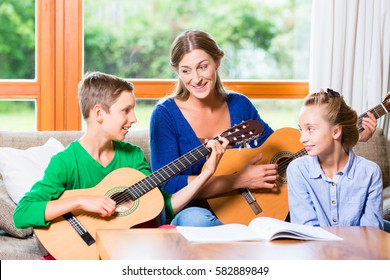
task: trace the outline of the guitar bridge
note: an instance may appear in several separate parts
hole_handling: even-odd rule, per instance
[[[248,188],[241,188],[240,191],[241,195],[245,198],[252,210],[256,215],[260,214],[263,211],[259,204],[258,205],[257,201]]]
[[[92,236],[90,234],[82,225],[77,219],[71,212],[69,212],[63,215],[63,217],[67,220],[80,236],[87,245],[89,246],[95,243],[96,242]]]

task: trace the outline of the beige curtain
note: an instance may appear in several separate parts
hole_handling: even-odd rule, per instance
[[[359,114],[363,113],[381,103],[389,89],[390,45],[390,0],[313,0],[311,40],[310,75],[309,87],[311,92],[317,91],[321,88],[331,88],[342,93],[347,103],[353,107]],[[379,126],[384,128],[389,136],[389,113],[384,117],[380,118]]]

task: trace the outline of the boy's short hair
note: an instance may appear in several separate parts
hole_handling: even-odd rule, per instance
[[[108,112],[110,107],[117,99],[123,91],[133,92],[134,88],[133,84],[123,79],[116,76],[96,71],[86,73],[84,77],[78,85],[78,100],[82,115],[84,119],[88,119],[91,110],[95,105],[100,104],[105,111]]]

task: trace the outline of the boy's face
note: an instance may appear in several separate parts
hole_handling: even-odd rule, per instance
[[[335,143],[334,133],[335,131],[323,117],[323,110],[322,106],[305,106],[302,110],[299,117],[299,125],[301,133],[300,141],[304,146],[309,155],[314,156],[325,156],[333,152]]]
[[[106,132],[108,132],[113,140],[123,140],[128,131],[134,122],[135,123],[137,120],[135,114],[135,99],[133,93],[128,91],[123,91],[118,98],[115,103],[113,103],[109,109],[109,112],[102,111],[103,120],[102,124]]]

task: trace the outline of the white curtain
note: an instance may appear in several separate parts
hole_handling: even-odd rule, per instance
[[[313,0],[311,40],[310,74],[309,83],[310,93],[321,89],[331,88],[342,93],[346,102],[361,114],[381,103],[389,90],[390,44],[390,0]],[[379,119],[379,127],[383,127],[389,138],[389,123],[390,113]]]

